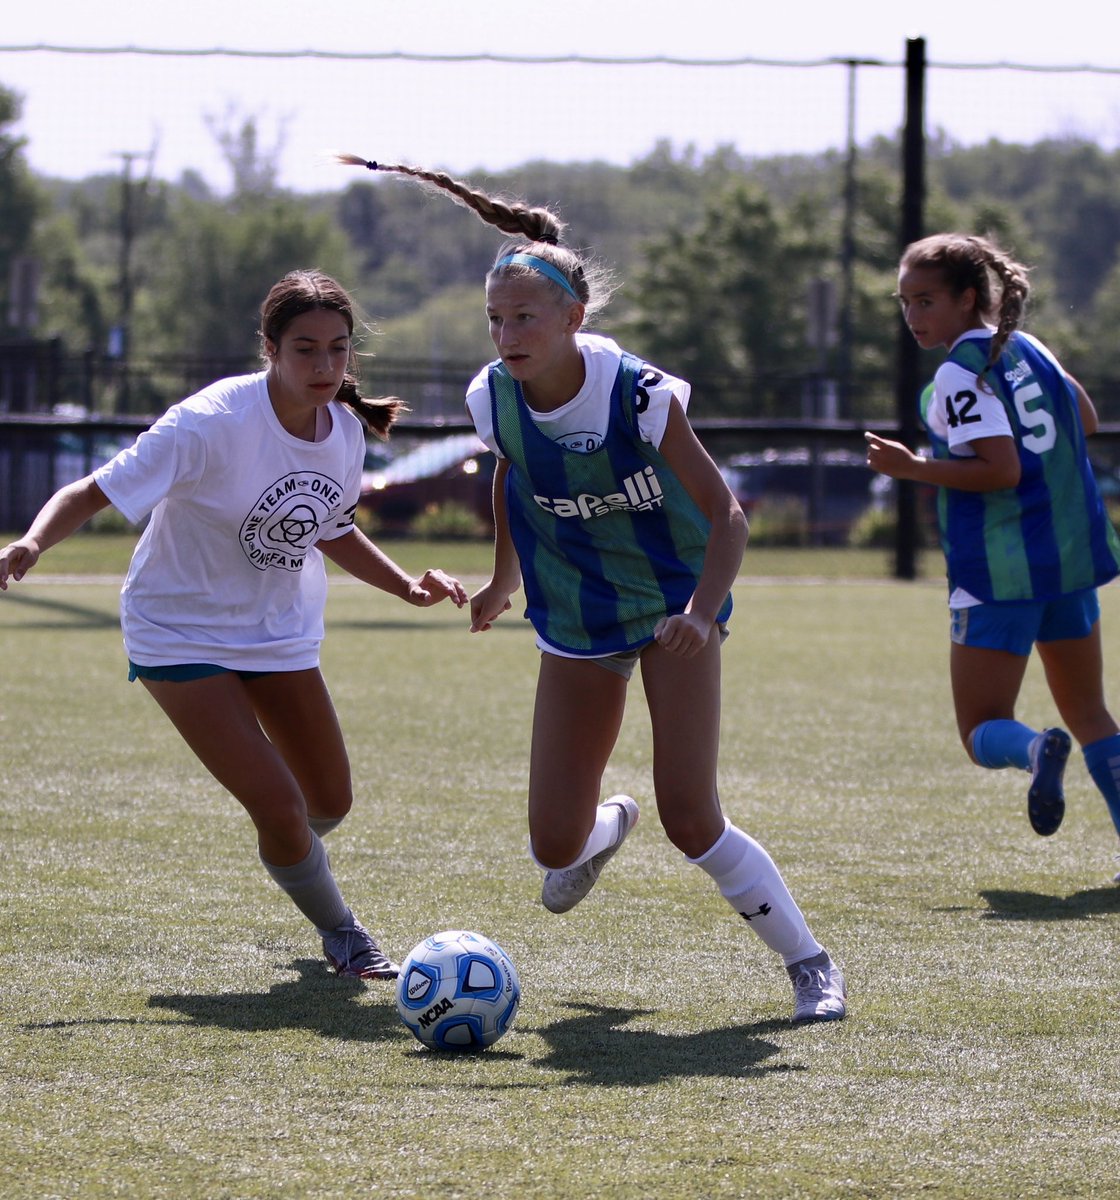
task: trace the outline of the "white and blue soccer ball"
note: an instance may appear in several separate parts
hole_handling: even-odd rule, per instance
[[[520,986],[514,963],[499,945],[477,932],[450,930],[432,934],[414,947],[402,965],[397,982],[396,1003],[401,1020],[424,1046],[441,1050],[470,1050],[488,1047],[507,1032],[515,1018],[520,1000]]]

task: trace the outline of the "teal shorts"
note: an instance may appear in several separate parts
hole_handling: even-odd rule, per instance
[[[1090,589],[1068,595],[1052,601],[983,604],[951,610],[951,639],[954,644],[999,650],[1025,657],[1030,655],[1034,643],[1081,639],[1088,636],[1100,615],[1100,605],[1096,590]]]
[[[192,663],[161,666],[143,666],[129,660],[129,683],[139,678],[155,681],[186,682],[232,672],[244,680],[253,679],[275,673],[268,671],[251,671],[237,670],[210,663]]]

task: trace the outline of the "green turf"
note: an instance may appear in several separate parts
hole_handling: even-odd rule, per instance
[[[850,549],[842,547],[808,548],[766,547],[749,547],[743,571],[753,577],[802,578],[806,577],[887,579],[895,574],[893,556],[885,550]],[[124,574],[137,538],[133,534],[83,532],[50,550],[35,569],[37,574]],[[388,540],[381,546],[410,570],[418,572],[433,564],[474,578],[488,571],[492,553],[489,541],[450,541]],[[919,559],[920,573],[940,579],[944,573],[940,554],[926,552]],[[0,533],[0,546],[17,535]]]
[[[806,567],[800,580],[742,582],[726,652],[721,789],[727,811],[772,851],[818,936],[847,967],[852,1016],[839,1025],[791,1029],[789,985],[775,959],[661,836],[650,797],[649,739],[638,685],[605,786],[637,795],[647,815],[584,905],[562,918],[540,908],[538,873],[525,856],[524,785],[536,656],[523,621],[475,637],[449,606],[421,613],[357,585],[332,586],[323,665],[348,736],[359,798],[354,814],[327,844],[348,900],[396,955],[438,928],[472,927],[502,942],[518,966],[525,996],[515,1029],[484,1055],[457,1058],[424,1052],[397,1021],[389,988],[329,977],[312,934],[259,868],[247,818],[201,770],[139,686],[125,683],[114,583],[24,581],[0,597],[4,684],[0,699],[5,795],[0,811],[0,1192],[7,1197],[602,1197],[612,1200],[726,1197],[1099,1197],[1116,1195],[1120,1142],[1120,1013],[1115,1000],[1120,888],[1110,885],[1116,836],[1078,758],[1070,765],[1068,820],[1054,839],[1035,838],[1025,821],[1025,776],[970,768],[955,741],[948,695],[943,587],[866,579],[826,582]],[[1036,663],[1031,666],[1020,713],[1036,724],[1055,719]],[[1120,591],[1102,593],[1110,670],[1120,661]],[[403,545],[398,557],[417,569],[430,559],[469,574],[434,548]]]

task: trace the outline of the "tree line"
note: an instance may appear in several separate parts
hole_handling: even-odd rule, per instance
[[[20,264],[33,264],[39,281],[36,323],[11,294],[3,308],[6,337],[59,338],[67,354],[114,353],[150,363],[191,361],[203,379],[255,361],[257,306],[274,279],[295,266],[317,266],[341,279],[368,315],[371,389],[376,390],[377,358],[462,366],[464,374],[492,356],[483,310],[482,282],[498,244],[495,233],[465,211],[402,180],[325,165],[323,191],[299,195],[277,187],[274,157],[261,147],[253,118],[232,117],[214,132],[230,171],[230,190],[220,195],[194,172],[171,182],[150,178],[134,160],[117,172],[71,182],[35,176],[11,127],[20,119],[20,97],[0,85],[0,281],[13,291]],[[514,170],[470,176],[478,188],[557,208],[568,223],[571,243],[589,248],[615,272],[619,287],[599,327],[703,391],[705,416],[780,417],[829,414],[860,419],[891,414],[893,366],[900,328],[893,292],[899,247],[900,153],[896,139],[878,138],[859,148],[853,171],[843,152],[751,158],[728,146],[707,154],[659,143],[633,164],[527,162]],[[1120,155],[1080,139],[961,147],[938,133],[927,140],[926,228],[989,233],[1034,269],[1030,324],[1093,391],[1105,420],[1120,420],[1120,349],[1114,334],[1120,314]],[[129,402],[140,413],[174,401],[154,370]]]

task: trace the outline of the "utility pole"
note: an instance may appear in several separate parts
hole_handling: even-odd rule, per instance
[[[916,38],[906,41],[906,117],[903,139],[903,196],[900,244],[901,249],[924,235],[925,155],[924,110],[926,64],[924,39]],[[912,449],[916,446],[918,434],[917,406],[920,376],[919,348],[899,315],[897,322],[899,345],[896,385],[896,406],[901,442]],[[911,481],[899,480],[896,485],[897,513],[895,577],[910,581],[916,577],[917,517],[916,485]]]
[[[150,172],[152,151],[143,154],[138,152],[120,152],[116,155],[122,162],[120,217],[120,248],[118,270],[118,293],[119,297],[118,324],[112,331],[109,352],[119,362],[119,384],[117,406],[118,412],[127,413],[130,407],[130,370],[131,328],[134,294],[134,284],[132,272],[132,253],[138,226],[135,183],[132,176],[133,164],[137,159],[148,159]]]
[[[841,254],[841,288],[839,345],[839,360],[837,364],[837,374],[839,381],[841,411],[846,415],[850,412],[852,385],[852,358],[854,290],[853,278],[855,253],[856,165],[857,152],[855,130],[857,70],[862,62],[850,59],[848,63],[846,154],[844,173]]]

